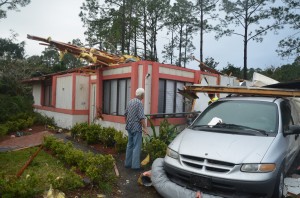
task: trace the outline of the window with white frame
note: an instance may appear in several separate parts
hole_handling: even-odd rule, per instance
[[[103,114],[116,115],[124,115],[127,104],[128,103],[130,99],[131,85],[131,81],[128,77],[128,79],[123,79],[105,80],[103,83]]]
[[[43,101],[44,101],[42,105],[45,106],[51,106],[52,104],[52,79],[50,79],[45,81],[44,80],[43,88],[44,86]]]
[[[177,92],[178,89],[183,89],[183,86],[190,84],[191,83],[187,83],[179,81],[160,79],[159,82],[159,86],[158,107],[158,113],[175,114],[172,116],[176,117],[180,117],[184,116],[180,113],[191,110],[190,109],[190,103],[187,99]]]

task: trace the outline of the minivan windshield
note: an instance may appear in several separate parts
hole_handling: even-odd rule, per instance
[[[228,101],[217,101],[212,104],[195,120],[191,126],[191,128],[200,127],[210,127],[212,131],[214,127],[219,129],[223,127],[227,129],[243,131],[248,132],[251,130],[256,131],[263,133],[275,133],[277,128],[278,118],[278,109],[275,103],[259,101],[247,101],[232,100]]]

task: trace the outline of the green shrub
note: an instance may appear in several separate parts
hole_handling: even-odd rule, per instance
[[[49,136],[44,138],[44,146],[51,149],[53,153],[57,154],[58,157],[70,165],[76,166],[88,176],[92,181],[94,183],[104,190],[112,189],[112,185],[116,179],[114,171],[114,158],[110,155],[104,155],[94,154],[90,152],[85,153],[81,151],[76,149],[72,146],[70,142],[66,144],[57,140],[56,138]],[[58,180],[55,185],[58,186],[63,185],[60,183],[67,182],[63,180]]]
[[[56,142],[58,140],[53,136],[45,136],[44,138],[43,145],[45,148],[50,149],[52,144]]]
[[[169,144],[171,143],[178,134],[177,126],[175,125],[170,124],[167,119],[165,119],[160,123],[159,132],[159,139],[168,145]]]
[[[41,189],[37,189],[38,184],[39,180],[37,175],[33,174],[30,177],[26,178],[19,178],[13,177],[4,179],[0,179],[0,191],[3,198],[17,197],[21,197],[28,198],[34,197],[38,194],[42,193]]]
[[[15,115],[10,116],[8,119],[8,121],[13,121],[21,119],[25,120],[29,117],[32,117],[33,113],[24,112],[26,113],[23,112],[21,113],[19,113]]]
[[[2,124],[0,126],[0,137],[6,135],[8,133],[8,129],[6,125]]]
[[[0,93],[0,102],[1,100],[0,107],[0,123],[4,123],[9,120],[13,116],[15,116],[21,113],[27,114],[26,113],[30,114],[33,112],[32,103],[33,105],[33,100],[31,97],[21,96],[17,96],[1,95]]]
[[[40,125],[44,125],[48,126],[46,125],[52,126],[56,126],[56,124],[54,120],[54,117],[51,117],[51,118],[41,114],[37,112],[34,112],[34,124]]]
[[[6,133],[9,132],[15,132],[19,130],[23,130],[29,127],[33,126],[34,122],[34,117],[30,117],[30,114],[28,113],[20,113],[20,114],[13,116],[12,116],[2,125],[5,125],[6,131],[7,129]],[[1,135],[1,131],[0,133]]]
[[[88,159],[95,157],[93,156],[95,155],[91,152],[89,150],[86,154],[85,152],[84,155],[83,159],[80,159],[82,160],[78,162],[78,166],[81,171],[86,172],[87,167],[91,165],[91,160]]]
[[[100,125],[92,124],[85,129],[85,134],[86,140],[88,144],[91,144],[99,142],[101,134],[103,130],[101,126]]]
[[[115,147],[118,152],[122,152],[126,151],[127,141],[128,143],[128,137],[123,135],[123,132],[121,131],[116,131],[116,133],[114,135],[114,139],[116,143],[115,142]]]
[[[114,171],[114,158],[110,155],[92,155],[94,156],[90,156],[87,160],[87,164],[86,175],[93,181],[91,182],[97,183],[101,188],[101,184],[108,183],[108,184],[112,184],[116,179]]]
[[[111,127],[106,127],[102,129],[102,132],[100,136],[100,142],[101,142],[106,146],[110,147],[114,146],[115,143],[114,136],[117,132],[117,130],[115,128]]]
[[[89,126],[87,122],[83,122],[85,123],[76,123],[71,129],[71,134],[73,138],[80,138],[84,140],[86,140],[86,131],[87,131]]]
[[[16,122],[11,121],[7,121],[5,124],[8,130],[8,132],[14,132],[20,129],[19,128],[18,124],[16,124]]]
[[[62,175],[58,176],[50,173],[47,179],[50,184],[52,184],[52,186],[54,189],[58,189],[62,191],[70,190],[84,186],[84,184],[80,176],[73,172],[68,172],[64,175]]]
[[[167,144],[162,141],[158,139],[153,138],[152,140],[147,143],[146,144],[144,150],[145,148],[145,152],[149,154],[150,156],[151,161],[153,161],[157,158],[160,158],[165,157],[166,154]]]
[[[23,119],[18,119],[18,120],[14,122],[18,127],[18,130],[22,130],[27,128],[28,127],[27,122],[27,120]]]
[[[35,117],[28,117],[26,120],[27,127],[30,127],[34,125],[35,121]]]
[[[65,156],[64,157],[67,164],[71,165],[78,166],[80,162],[84,160],[84,152],[80,150],[76,149],[69,149],[69,150],[65,152]]]
[[[152,130],[154,135],[151,137],[144,138],[143,146],[143,150],[150,155],[150,157],[151,161],[155,160],[155,159],[160,157],[164,157],[166,154],[167,145],[169,145],[178,134],[177,126],[175,125],[170,124],[167,119],[164,119],[160,124],[159,130],[159,134],[157,136],[155,129],[155,128],[151,120],[148,118],[150,122]]]

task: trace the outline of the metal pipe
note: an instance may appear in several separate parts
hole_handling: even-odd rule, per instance
[[[185,115],[194,114],[198,114],[202,112],[200,111],[196,111],[192,112],[188,112],[174,113],[163,113],[149,114],[144,115],[147,116],[156,116],[154,117],[161,116],[176,115]]]

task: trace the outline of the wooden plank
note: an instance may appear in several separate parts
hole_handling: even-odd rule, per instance
[[[202,92],[223,93],[235,94],[246,95],[253,95],[264,96],[283,97],[300,97],[300,90],[298,89],[287,89],[271,88],[267,88],[247,87],[237,87],[217,86],[206,86],[196,85],[192,85],[190,86],[186,86],[186,89],[182,91],[185,92]]]

